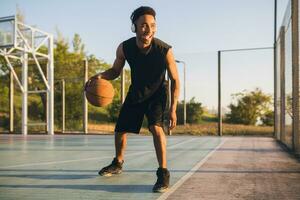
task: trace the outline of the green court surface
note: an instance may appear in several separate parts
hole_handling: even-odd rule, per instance
[[[146,199],[157,199],[162,194],[152,193],[152,187],[156,180],[155,172],[158,166],[155,153],[152,136],[128,135],[128,143],[125,156],[124,170],[122,174],[111,177],[102,177],[98,175],[98,170],[111,162],[114,155],[114,141],[112,135],[57,135],[53,136],[45,135],[30,135],[26,136],[16,135],[0,135],[0,199],[23,199],[21,200],[30,199],[70,199],[74,200],[79,199]],[[222,138],[216,137],[172,136],[168,136],[168,143],[167,147],[168,151],[168,165],[171,175],[171,187],[176,183],[181,180],[183,176],[194,171],[193,167],[197,165],[202,160],[222,142]]]

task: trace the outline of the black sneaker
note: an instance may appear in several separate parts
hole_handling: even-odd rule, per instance
[[[98,173],[99,175],[108,177],[113,175],[114,174],[118,174],[122,173],[122,166],[124,162],[125,161],[120,162],[115,158],[114,158],[111,164],[101,169]]]
[[[157,172],[156,173],[157,177],[157,181],[154,186],[153,188],[153,192],[163,193],[164,192],[168,189],[169,185],[170,174],[168,170],[166,169],[168,168],[158,168]]]

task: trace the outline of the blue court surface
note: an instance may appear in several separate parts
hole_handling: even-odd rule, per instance
[[[26,136],[18,135],[0,135],[0,199],[20,199],[24,200],[41,199],[70,199],[74,200],[79,199],[146,199],[158,199],[162,194],[152,193],[152,187],[156,180],[155,172],[158,166],[155,154],[153,143],[152,136],[132,135],[128,135],[125,161],[122,174],[110,177],[102,177],[98,175],[98,170],[111,163],[114,153],[114,140],[113,135],[30,135]],[[172,136],[167,136],[168,161],[168,165],[171,175],[171,187],[183,179],[183,177],[192,172],[194,167],[200,162],[222,142],[222,138],[216,137]]]

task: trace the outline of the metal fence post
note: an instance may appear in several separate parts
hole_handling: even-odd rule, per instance
[[[125,100],[125,79],[126,77],[125,70],[123,67],[121,74],[121,102],[122,104]]]
[[[218,135],[221,136],[222,136],[222,112],[221,95],[221,51],[218,51]]]
[[[9,133],[13,133],[14,131],[14,87],[13,74],[11,70],[10,71],[10,82],[9,97],[10,111],[9,118],[10,120]]]
[[[83,89],[83,131],[86,135],[88,132],[88,107],[87,100],[85,96],[85,90]],[[85,84],[88,80],[88,61],[86,58],[84,61],[84,79],[83,88],[84,86]]]
[[[273,117],[274,123],[274,130],[273,128],[274,134],[274,138],[278,139],[276,134],[278,133],[277,127],[277,123],[278,123],[276,115],[277,115],[277,100],[278,96],[277,91],[277,73],[278,75],[277,66],[277,47],[276,43],[277,35],[277,0],[274,0],[274,36],[273,49],[273,56],[274,74],[274,101],[273,99],[274,105],[274,119]]]
[[[63,78],[61,82],[62,86],[61,84],[62,90],[62,133],[65,133],[65,81]]]
[[[280,39],[281,43],[280,48],[280,75],[281,89],[280,87],[281,93],[281,109],[280,114],[281,112],[280,121],[280,141],[285,142],[285,102],[285,28],[286,27],[282,26],[280,32]]]
[[[300,142],[299,129],[300,131],[299,124],[300,126],[299,119],[299,67],[299,4],[298,0],[292,0],[292,7],[291,5],[292,11],[292,57],[293,79],[293,130],[293,147],[296,153],[296,154],[300,155]]]

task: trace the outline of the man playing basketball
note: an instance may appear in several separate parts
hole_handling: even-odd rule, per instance
[[[92,78],[101,78],[109,80],[113,80],[119,76],[124,66],[126,60],[129,64],[131,69],[131,85],[119,115],[115,129],[115,145],[116,155],[111,164],[105,167],[99,171],[99,175],[104,176],[110,176],[114,174],[120,174],[122,171],[122,166],[124,162],[124,153],[126,146],[127,132],[139,133],[145,114],[148,120],[148,127],[153,136],[154,144],[159,167],[156,172],[157,180],[153,188],[153,192],[163,192],[168,190],[170,174],[167,168],[166,149],[166,140],[163,128],[163,114],[166,106],[167,96],[167,88],[165,82],[166,69],[171,79],[171,106],[169,115],[170,119],[170,130],[176,126],[176,109],[179,92],[179,80],[176,65],[171,47],[162,41],[154,37],[156,30],[156,25],[155,12],[152,8],[143,6],[136,9],[131,15],[132,29],[136,36],[121,43],[118,47],[116,53],[116,58],[111,68],[102,73],[96,75]]]

